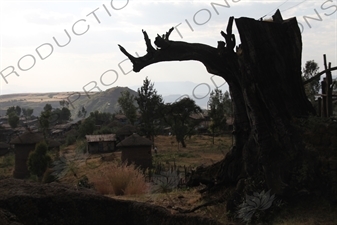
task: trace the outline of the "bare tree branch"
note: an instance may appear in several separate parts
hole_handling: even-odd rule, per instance
[[[147,33],[143,29],[143,33],[147,49],[147,53],[143,56],[139,57],[135,57],[128,53],[120,44],[119,46],[120,50],[130,59],[133,64],[133,71],[138,72],[145,67],[152,64],[160,62],[169,61],[180,61],[195,60],[203,63],[209,73],[217,75],[224,77],[224,74],[229,74],[231,65],[226,66],[226,59],[224,54],[222,54],[225,48],[223,42],[218,42],[218,48],[215,48],[208,45],[196,43],[189,43],[177,41],[170,41],[169,37],[174,28],[172,27],[167,33],[161,36],[158,34],[154,42],[157,48],[156,50],[152,45]],[[233,20],[232,18],[229,23],[229,26],[232,26]],[[234,35],[230,34],[232,36],[228,40],[232,41]],[[232,44],[228,45],[232,47]],[[235,47],[233,45],[232,49]]]
[[[232,28],[234,17],[230,17],[229,21],[228,22],[227,28],[226,30],[227,34],[222,31],[221,30],[221,34],[225,39],[227,45],[226,48],[229,51],[234,51],[234,48],[236,44],[235,36],[236,35],[232,34]]]

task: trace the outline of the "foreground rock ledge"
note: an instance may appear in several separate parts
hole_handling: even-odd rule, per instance
[[[135,224],[139,225],[178,224],[188,225],[189,224],[212,224],[216,225],[220,223],[202,217],[177,214],[172,214],[165,208],[148,204],[131,201],[112,199],[98,194],[92,190],[82,189],[77,190],[76,188],[57,183],[45,184],[39,184],[27,181],[9,178],[0,180],[0,224],[5,225],[16,225],[23,224],[27,225],[48,224],[113,224],[115,225],[124,224],[130,225]]]

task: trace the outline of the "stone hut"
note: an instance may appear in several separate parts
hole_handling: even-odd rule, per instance
[[[21,179],[26,178],[29,174],[27,163],[29,153],[35,149],[35,145],[40,142],[44,140],[44,139],[43,135],[39,133],[35,133],[28,131],[25,132],[25,133],[13,139],[13,140],[9,143],[14,144],[15,160],[15,166],[13,174],[14,178],[18,178]]]
[[[116,138],[115,134],[104,134],[100,135],[87,135],[85,136],[87,141],[87,151],[92,154],[95,153],[105,153],[114,151],[116,146]]]
[[[153,143],[149,140],[140,136],[139,135],[134,133],[130,136],[126,138],[118,144],[117,143],[117,148],[121,150],[121,156],[122,162],[126,162],[129,164],[133,163],[137,166],[139,166],[143,169],[150,168],[152,167],[152,159],[151,150]]]

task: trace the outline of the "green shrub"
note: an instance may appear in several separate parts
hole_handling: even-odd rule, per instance
[[[40,180],[51,162],[51,159],[49,155],[47,155],[47,151],[48,147],[46,143],[45,142],[41,142],[37,144],[34,151],[30,153],[27,164],[28,164],[28,168],[31,174],[36,175],[39,179]]]
[[[114,129],[110,128],[106,126],[102,127],[101,129],[97,130],[96,130],[92,133],[95,135],[105,134],[109,134],[114,133]]]
[[[0,175],[3,176],[7,177],[8,176],[12,176],[12,171],[14,167],[15,161],[15,156],[13,152],[10,152],[3,156],[2,157],[2,162],[0,164]]]
[[[2,163],[0,165],[1,168],[4,168],[13,167],[15,162],[15,157],[14,153],[11,152],[9,153],[4,156],[3,155]]]
[[[68,135],[70,136],[67,136],[66,141],[66,145],[68,146],[74,144],[76,141],[76,137],[72,135]]]

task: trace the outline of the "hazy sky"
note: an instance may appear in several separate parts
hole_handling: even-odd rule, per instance
[[[234,0],[222,1],[218,0],[202,1],[181,0],[177,1],[118,0],[110,1],[82,1],[78,0],[66,1],[59,0],[41,1],[23,1],[1,0],[0,7],[0,39],[0,94],[32,92],[80,91],[87,90],[98,91],[95,85],[103,90],[116,86],[141,86],[143,80],[147,75],[154,83],[167,82],[182,82],[191,81],[199,85],[195,90],[195,94],[203,94],[211,88],[222,85],[224,81],[207,73],[202,64],[198,62],[169,62],[155,64],[145,68],[139,73],[130,72],[131,64],[119,50],[117,44],[122,44],[132,55],[136,52],[140,55],[146,54],[146,48],[141,30],[146,30],[153,42],[156,35],[165,33],[170,28],[177,25],[180,33],[173,31],[169,39],[180,41],[205,43],[217,47],[217,41],[222,40],[220,31],[225,30],[229,16],[259,18],[265,16],[270,17],[278,7],[281,11],[283,18],[297,17],[302,32],[303,46],[302,65],[308,60],[315,60],[323,70],[323,53],[333,66],[337,66],[337,0],[260,1],[250,0]],[[172,93],[185,94],[186,90],[178,89],[172,85]],[[13,68],[19,76],[13,73]]]

